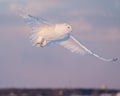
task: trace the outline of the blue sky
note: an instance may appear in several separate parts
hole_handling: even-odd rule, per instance
[[[85,46],[101,56],[108,58],[120,57],[120,0],[50,0],[7,0],[0,0],[0,60],[0,88],[17,87],[23,88],[30,87],[34,88],[49,87],[53,88],[60,87],[71,87],[76,88],[74,87],[85,88],[100,88],[100,86],[105,85],[109,88],[113,88],[120,89],[120,75],[119,77],[120,69],[120,65],[119,61],[112,63],[105,62],[101,61],[94,57],[89,55],[82,56],[78,54],[74,54],[65,49],[58,45],[53,45],[47,48],[39,48],[33,47],[29,41],[29,37],[30,29],[25,23],[24,25],[23,19],[18,16],[17,12],[18,6],[24,7],[26,9],[33,15],[38,16],[45,18],[51,22],[56,23],[66,22],[73,26],[73,30],[72,35],[82,42]]]

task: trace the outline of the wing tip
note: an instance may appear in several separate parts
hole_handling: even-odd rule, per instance
[[[112,61],[114,62],[118,61],[118,58],[113,58]]]

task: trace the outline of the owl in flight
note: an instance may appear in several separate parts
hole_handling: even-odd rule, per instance
[[[36,17],[26,13],[21,15],[25,21],[31,28],[32,31],[31,32],[30,39],[33,45],[35,46],[44,48],[46,46],[56,43],[68,49],[69,50],[74,53],[78,53],[83,55],[86,54],[90,54],[100,59],[101,60],[110,62],[113,61],[117,61],[117,58],[107,59],[100,56],[91,51],[78,41],[71,35],[72,30],[72,26],[66,23],[57,24],[53,24],[44,19],[40,17]]]

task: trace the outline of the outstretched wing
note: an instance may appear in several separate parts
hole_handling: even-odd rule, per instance
[[[36,39],[37,41],[40,37],[39,35],[38,37],[38,32],[41,30],[39,29],[45,26],[49,26],[54,24],[50,23],[46,20],[40,17],[33,16],[29,14],[27,13],[29,12],[27,12],[22,9],[18,10],[21,11],[19,13],[22,18],[24,19],[25,23],[27,23],[30,27],[32,29],[30,35],[30,42],[31,40],[32,44],[38,46],[36,45],[40,45],[41,44],[36,44]],[[41,38],[42,38],[42,37],[41,36]]]
[[[67,40],[62,42],[60,42],[60,45],[64,46],[66,48],[72,52],[77,53],[79,53],[83,55],[86,54],[90,54],[104,61],[115,61],[118,59],[116,58],[110,59],[106,59],[94,53],[88,49],[74,38],[73,36],[69,36],[71,37]]]
[[[71,35],[69,39],[62,42],[60,42],[60,46],[61,45],[68,49],[72,52],[77,53],[79,53],[83,55],[86,54],[91,53],[91,51],[89,50],[79,42],[72,36]]]
[[[24,17],[25,22],[31,27],[39,27],[45,25],[43,26],[47,25],[51,25],[53,24],[44,19],[40,17],[35,16],[31,16],[33,15],[27,13],[26,11],[22,10],[20,10],[20,15],[23,19]]]
[[[36,17],[29,14],[28,13],[28,18],[26,18],[26,19],[28,23],[29,24],[33,26],[37,25],[40,26],[42,24],[51,25],[53,24],[51,24],[46,20],[40,17]]]

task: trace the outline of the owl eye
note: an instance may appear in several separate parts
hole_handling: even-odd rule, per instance
[[[67,28],[70,29],[69,25]]]

